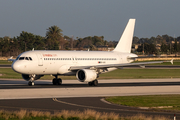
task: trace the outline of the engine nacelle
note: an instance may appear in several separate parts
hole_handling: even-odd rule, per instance
[[[78,70],[76,74],[77,79],[81,82],[90,82],[96,79],[97,78],[97,74],[95,70],[85,69],[80,69],[82,70]]]
[[[23,74],[22,73],[22,78],[27,81],[29,81],[31,79],[31,75]],[[34,81],[35,80],[40,79],[43,75],[35,75]]]

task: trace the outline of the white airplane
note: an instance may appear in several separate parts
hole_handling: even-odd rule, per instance
[[[28,81],[28,85],[34,85],[34,81],[41,78],[42,76],[47,75],[52,75],[56,77],[51,81],[55,85],[61,85],[62,81],[58,76],[62,75],[67,76],[76,75],[77,79],[81,82],[87,82],[90,86],[94,85],[95,86],[99,85],[97,79],[101,73],[105,73],[125,66],[132,66],[136,65],[143,66],[146,64],[157,63],[161,63],[165,61],[144,62],[136,63],[129,63],[134,61],[138,56],[135,54],[130,53],[132,44],[134,29],[135,23],[135,19],[130,19],[118,43],[116,47],[113,51],[77,51],[45,50],[34,50],[21,53],[16,59],[16,60],[11,58],[8,60],[14,61],[12,65],[12,69],[16,72],[22,74],[22,78]]]

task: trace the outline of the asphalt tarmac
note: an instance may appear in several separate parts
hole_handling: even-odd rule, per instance
[[[125,116],[141,114],[150,115],[157,116],[155,115],[165,116],[173,118],[174,114],[176,114],[177,118],[180,118],[180,113],[171,112],[167,111],[154,111],[150,109],[144,109],[129,107],[118,105],[110,104],[104,101],[104,97],[111,96],[116,96],[139,95],[164,94],[180,94],[180,79],[121,79],[117,80],[113,79],[109,80],[99,80],[99,86],[88,86],[87,83],[81,83],[76,80],[63,80],[63,84],[59,86],[53,85],[51,80],[43,80],[35,81],[35,86],[28,86],[26,81],[22,80],[18,80],[0,79],[0,109],[3,109],[11,111],[24,109],[29,110],[48,111],[52,113],[56,111],[67,110],[76,110],[83,111],[87,109],[92,109],[101,112],[113,112]]]

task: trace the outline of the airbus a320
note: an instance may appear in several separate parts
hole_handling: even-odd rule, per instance
[[[97,78],[98,78],[100,74],[108,72],[126,66],[142,65],[154,63],[162,63],[163,61],[132,63],[136,57],[139,57],[135,54],[131,53],[132,42],[133,38],[135,23],[135,19],[129,19],[129,21],[117,45],[113,51],[72,51],[50,50],[34,50],[21,53],[16,59],[8,59],[12,61],[13,61],[12,68],[15,72],[22,74],[22,78],[27,81],[30,86],[34,85],[34,81],[40,79],[42,76],[47,75],[53,75],[55,78],[51,81],[55,85],[61,85],[62,83],[62,79],[57,77],[62,75],[67,76],[76,76],[77,78],[80,82],[86,82],[91,86],[97,86],[98,82]]]

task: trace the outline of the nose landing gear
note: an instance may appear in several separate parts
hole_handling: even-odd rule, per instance
[[[30,86],[34,86],[34,81],[29,81],[28,84]]]
[[[34,81],[36,76],[37,75],[33,74],[29,77],[31,77],[30,81],[28,83],[29,86],[34,86]]]

